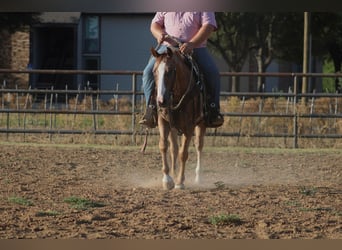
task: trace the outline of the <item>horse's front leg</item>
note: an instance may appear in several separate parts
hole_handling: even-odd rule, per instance
[[[178,140],[177,130],[173,128],[170,133],[169,135],[170,149],[171,167],[171,174],[174,178],[175,177],[177,166],[178,151],[179,151],[178,143],[177,138]]]
[[[161,118],[159,115],[158,120],[158,124],[160,136],[159,143],[159,147],[162,159],[162,166],[163,178],[162,180],[163,188],[168,190],[174,188],[174,182],[172,178],[169,174],[169,167],[167,159],[168,142],[168,138],[170,131],[170,127],[166,121]]]
[[[186,134],[186,133],[182,135],[182,140],[178,156],[179,160],[179,170],[175,188],[176,187],[178,189],[184,189],[185,173],[185,168],[186,162],[188,158],[188,151],[192,136],[192,132]]]

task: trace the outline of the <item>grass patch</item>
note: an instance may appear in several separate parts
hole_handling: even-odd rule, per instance
[[[33,204],[33,202],[27,199],[21,197],[13,196],[14,197],[9,197],[8,200],[9,202],[20,205],[27,206],[32,206]]]
[[[65,202],[71,205],[71,207],[76,209],[83,210],[89,209],[90,208],[103,207],[106,205],[103,203],[97,202],[90,200],[78,197],[67,197],[69,198],[65,198],[64,201]]]
[[[238,225],[242,224],[243,221],[242,220],[239,215],[233,214],[221,214],[219,215],[214,215],[209,217],[208,219],[210,224],[217,226],[220,225],[227,225],[231,224]]]
[[[225,186],[224,182],[220,181],[218,181],[214,183],[216,189],[224,189],[225,187]]]
[[[56,216],[60,214],[59,212],[55,211],[38,211],[35,215],[38,217],[43,217]]]
[[[318,211],[329,212],[334,211],[332,208],[328,207],[317,207],[313,208],[301,208],[298,210],[306,212],[313,211]]]
[[[295,201],[290,200],[292,201],[286,201],[285,204],[286,206],[295,207],[300,207],[303,205],[298,201],[293,200]]]
[[[313,187],[310,188],[306,187],[301,187],[300,190],[300,192],[302,195],[311,196],[315,195],[317,191],[317,188]]]

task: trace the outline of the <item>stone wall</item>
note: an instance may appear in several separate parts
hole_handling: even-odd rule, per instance
[[[18,31],[13,34],[11,34],[6,31],[0,31],[0,68],[7,69],[22,70],[26,69],[29,62],[29,50],[30,52],[29,31]],[[29,77],[28,74],[1,74],[0,76],[1,86],[6,79],[6,88],[14,88],[17,84],[19,88],[28,88],[28,81]]]

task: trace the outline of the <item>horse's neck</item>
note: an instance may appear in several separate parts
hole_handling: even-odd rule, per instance
[[[192,79],[193,81],[191,74],[191,70],[187,64],[183,61],[180,63],[179,63],[176,70],[177,74],[175,87],[182,93],[180,94],[184,94],[188,88],[189,85],[192,84]]]

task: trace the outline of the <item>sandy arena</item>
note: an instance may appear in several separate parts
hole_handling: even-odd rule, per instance
[[[24,238],[85,239],[291,239],[342,239],[342,174],[341,153],[337,150],[299,150],[277,149],[229,148],[205,148],[202,177],[203,182],[199,187],[193,183],[196,155],[192,147],[186,171],[186,189],[166,191],[161,189],[161,163],[158,148],[150,146],[144,155],[135,147],[13,144],[1,143],[0,148],[0,239]]]

